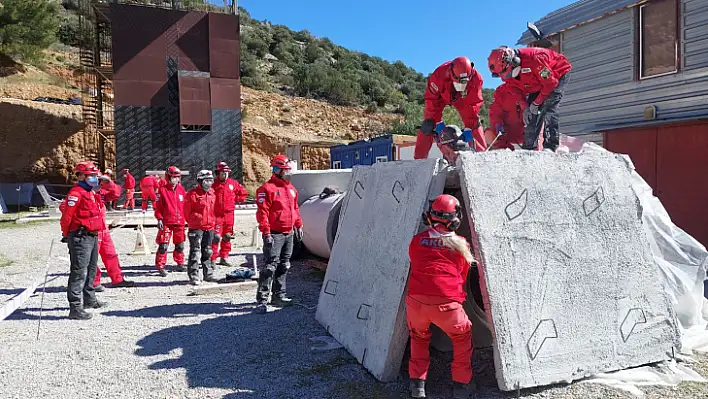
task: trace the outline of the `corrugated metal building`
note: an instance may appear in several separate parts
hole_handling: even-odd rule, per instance
[[[573,64],[571,80],[560,107],[561,119],[561,132],[601,143],[609,150],[630,155],[638,171],[652,187],[677,224],[702,242],[708,243],[708,0],[582,0],[549,14],[535,24],[554,42]],[[526,45],[534,38],[526,31],[517,44]]]
[[[411,136],[388,134],[375,137],[330,147],[330,168],[335,169],[343,169],[350,168],[355,165],[370,165],[380,162],[387,162],[405,159],[412,159],[414,144],[415,146],[416,136]],[[442,156],[436,146],[432,146],[430,157]]]

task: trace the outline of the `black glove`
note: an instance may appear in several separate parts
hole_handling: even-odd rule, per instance
[[[163,230],[164,228],[164,224],[162,220],[157,220],[157,227],[159,230]]]
[[[66,243],[64,244],[68,243],[68,238],[63,236],[61,240],[61,243]]]
[[[264,244],[271,245],[273,244],[274,240],[271,234],[264,234],[263,236],[263,240]]]

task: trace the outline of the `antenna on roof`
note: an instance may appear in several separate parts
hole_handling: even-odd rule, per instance
[[[532,22],[528,22],[527,24],[527,28],[536,39],[536,40],[540,40],[543,39],[543,35],[539,28],[533,23]]]

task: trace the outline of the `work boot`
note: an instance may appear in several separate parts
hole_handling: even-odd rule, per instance
[[[107,306],[107,303],[96,300],[97,301],[92,302],[88,302],[84,303],[84,308],[95,309],[97,309],[102,308]]]
[[[469,399],[470,393],[476,390],[476,383],[464,384],[457,382],[453,382],[453,399]]]
[[[411,397],[414,398],[426,398],[425,387],[425,380],[421,379],[411,379],[410,384]]]
[[[254,313],[263,314],[267,313],[269,309],[267,304],[263,303],[259,303],[254,310]]]
[[[197,278],[190,278],[190,284],[196,286],[201,285],[201,281]]]
[[[203,281],[208,282],[213,282],[215,283],[219,281],[219,279],[218,279],[212,275],[208,275],[210,276],[205,276],[203,279]]]
[[[105,288],[103,285],[99,284],[100,285],[94,286],[94,291],[97,292],[102,292],[106,289]]]
[[[165,268],[159,268],[158,271],[159,275],[163,277],[167,277],[168,275],[167,269],[166,271]]]
[[[287,307],[292,305],[292,299],[291,299],[284,296],[282,297],[274,297],[271,301],[271,305],[277,307]]]
[[[177,264],[175,270],[178,272],[184,272],[188,270],[184,264]]]
[[[222,257],[219,261],[219,262],[215,264],[220,265],[221,265],[229,267],[233,267],[233,265],[229,263],[226,259]]]
[[[87,320],[92,318],[92,314],[87,312],[82,308],[73,308],[70,310],[69,317],[70,319],[81,320]]]
[[[116,283],[111,285],[112,288],[116,288],[133,287],[135,286],[135,282],[134,281],[126,280],[125,279],[118,283]]]

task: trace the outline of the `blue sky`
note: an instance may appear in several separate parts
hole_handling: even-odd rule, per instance
[[[486,66],[486,58],[492,49],[503,44],[513,46],[525,29],[527,21],[536,21],[548,13],[574,2],[574,0],[546,0],[538,1],[508,0],[504,1],[444,0],[427,1],[417,0],[300,0],[241,0],[238,5],[243,7],[257,20],[268,19],[271,23],[285,25],[296,31],[306,29],[316,36],[330,38],[334,43],[352,50],[360,51],[391,61],[400,60],[425,75],[433,71],[438,65],[459,55],[468,55],[484,78],[484,87],[493,88],[500,83],[499,79],[492,78]]]

